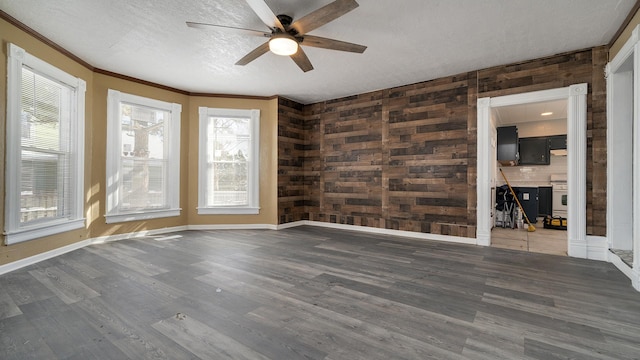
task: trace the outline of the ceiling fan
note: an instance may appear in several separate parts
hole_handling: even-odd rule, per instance
[[[276,16],[264,0],[245,0],[248,4],[270,30],[270,32],[214,24],[191,22],[186,22],[187,26],[194,28],[218,28],[237,32],[245,34],[269,38],[269,40],[252,51],[239,60],[235,65],[246,65],[269,51],[279,55],[290,56],[303,72],[313,70],[313,66],[300,45],[358,53],[364,53],[366,46],[306,34],[309,32],[344,15],[360,5],[354,0],[336,0],[329,4],[306,15],[295,21],[290,16],[282,14]]]

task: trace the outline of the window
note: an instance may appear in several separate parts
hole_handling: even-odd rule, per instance
[[[84,106],[86,82],[69,74],[37,58],[14,44],[8,44],[8,66],[6,144],[7,157],[6,161],[5,242],[10,244],[85,227],[83,213],[84,173]]]
[[[111,89],[108,91],[107,128],[107,200],[106,220],[110,223],[176,216],[180,214],[179,202],[180,152],[180,127],[181,105],[156,100],[119,92]]]
[[[199,159],[198,214],[259,214],[259,110],[242,110],[199,107],[199,114],[200,121],[199,130]]]

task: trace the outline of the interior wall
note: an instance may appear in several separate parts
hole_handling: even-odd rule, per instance
[[[4,224],[5,208],[5,170],[6,149],[4,145],[6,136],[7,64],[7,49],[8,43],[14,43],[36,57],[47,60],[51,64],[74,76],[81,78],[86,82],[85,133],[85,148],[87,155],[91,153],[92,132],[94,128],[94,120],[92,116],[93,96],[93,71],[72,60],[63,54],[14,26],[0,17],[0,36],[2,52],[0,63],[0,79],[2,79],[0,89],[0,140],[4,146],[0,146],[0,162],[2,166],[0,172],[0,217]],[[80,241],[89,237],[88,229],[80,229],[74,231],[25,242],[9,246],[0,246],[0,265],[31,256]],[[85,156],[85,172],[90,175],[91,163],[91,156]],[[90,189],[91,178],[88,174],[85,178],[85,189]],[[89,212],[89,207],[85,204],[85,210]],[[4,242],[4,235],[0,235],[2,242]]]
[[[307,123],[305,119],[304,108],[302,104],[283,98],[279,98],[278,107],[278,223],[287,223],[310,219],[307,209],[309,197],[307,190],[307,177],[305,177],[305,155],[310,150],[308,131],[305,127]]]
[[[156,229],[176,227],[185,225],[187,219],[185,205],[187,201],[189,173],[185,171],[187,159],[187,145],[189,141],[190,118],[189,113],[189,96],[171,91],[107,75],[96,73],[93,78],[93,103],[92,110],[94,121],[93,129],[88,133],[91,137],[89,143],[91,147],[89,151],[85,156],[91,160],[91,185],[87,188],[87,199],[89,210],[86,216],[91,238]],[[107,95],[109,89],[171,103],[176,103],[182,105],[180,139],[181,153],[180,157],[181,167],[181,172],[172,176],[180,176],[180,204],[182,208],[180,216],[161,218],[142,221],[135,221],[107,224],[105,219],[106,209],[106,173]]]
[[[183,212],[187,214],[186,224],[191,225],[221,225],[260,224],[277,225],[278,196],[277,191],[278,153],[277,149],[278,145],[278,99],[227,98],[223,97],[191,96],[188,109],[182,109],[189,114],[189,132],[187,148],[188,152],[188,160],[182,163],[185,172],[189,174],[187,181],[188,185],[188,201],[182,205]],[[260,194],[260,210],[258,215],[197,215],[198,197],[198,165],[199,113],[198,108],[202,106],[212,108],[260,109],[260,180],[259,190]]]
[[[587,234],[606,236],[606,90],[604,75],[607,51],[603,46],[519,63],[505,65],[401,87],[308,105],[304,108],[306,127],[305,138],[311,148],[304,153],[305,182],[312,184],[301,211],[308,212],[310,220],[458,236],[475,237],[476,213],[476,150],[477,146],[476,103],[478,98],[492,97],[565,87],[580,83],[589,83],[587,111]],[[279,218],[279,222],[288,222],[287,218]]]
[[[385,228],[382,222],[382,140],[382,92],[375,92],[342,99],[324,102],[320,120],[320,137],[313,140],[320,142],[315,144],[320,150],[321,171],[318,178],[321,200],[316,207],[309,208],[310,220]]]
[[[304,159],[305,200],[299,208],[310,220],[317,221],[467,237],[475,237],[475,183],[469,180],[475,178],[475,133],[468,128],[475,129],[475,116],[470,109],[475,109],[475,73],[466,73],[456,76],[323,102],[305,106],[304,155],[297,155]],[[288,171],[281,162],[279,173]],[[286,222],[288,217],[281,217],[279,222]],[[281,213],[292,210],[280,208]]]

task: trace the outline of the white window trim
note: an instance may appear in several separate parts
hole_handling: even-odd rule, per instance
[[[180,196],[180,137],[181,105],[120,92],[109,88],[107,100],[107,138],[106,181],[107,187],[106,210],[106,223],[113,223],[146,220],[167,217],[179,216],[181,211],[179,206]],[[150,107],[171,112],[169,123],[169,131],[165,134],[166,140],[169,145],[167,157],[168,162],[167,169],[167,198],[168,208],[130,211],[119,211],[118,206],[119,196],[118,175],[121,165],[120,152],[122,148],[120,113],[120,102],[125,102]]]
[[[199,157],[198,161],[199,165],[198,180],[198,205],[197,210],[199,215],[224,214],[234,215],[247,214],[259,214],[259,146],[260,124],[260,110],[254,109],[237,109],[215,108],[199,107]],[[242,117],[251,119],[251,165],[249,169],[248,200],[248,206],[206,206],[206,178],[207,160],[206,153],[207,138],[206,127],[209,116],[230,117]]]
[[[85,227],[84,208],[84,135],[86,82],[30,54],[18,46],[9,43],[8,48],[7,75],[8,73],[7,96],[5,186],[5,244],[8,245],[78,229]],[[12,120],[20,117],[21,75],[23,65],[31,68],[42,74],[47,76],[72,88],[71,122],[74,126],[70,137],[71,141],[70,147],[73,158],[72,162],[71,187],[76,191],[70,192],[72,211],[69,219],[58,219],[44,222],[34,225],[20,227],[20,213],[19,209],[20,199],[20,188],[19,177],[21,160],[19,149],[21,145],[21,123]]]

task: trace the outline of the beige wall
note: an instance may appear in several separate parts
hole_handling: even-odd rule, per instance
[[[618,53],[627,41],[631,36],[632,32],[636,26],[640,25],[640,10],[634,16],[630,22],[625,28],[621,34],[615,42],[614,42],[609,50],[609,60],[612,60]]]
[[[0,218],[4,224],[4,215],[5,151],[6,112],[7,44],[13,43],[35,56],[42,59],[72,75],[81,78],[86,81],[87,88],[86,93],[86,101],[85,124],[86,131],[85,140],[85,149],[90,155],[90,148],[91,134],[93,127],[92,109],[93,103],[93,72],[64,55],[0,18],[0,35],[2,51],[0,62],[0,77],[2,85],[0,89],[0,138],[3,145],[0,149],[0,161],[3,165],[0,171]],[[89,237],[88,230],[83,229],[9,246],[0,246],[0,265],[31,256],[85,239]],[[91,160],[88,156],[85,160],[85,167],[88,175],[91,165]],[[85,176],[85,189],[89,188],[90,176]]]
[[[87,83],[85,125],[85,200],[86,228],[78,230],[8,246],[0,246],[0,265],[29,257],[86,239],[118,234],[188,225],[244,224],[277,224],[277,128],[278,98],[267,99],[211,97],[190,96],[186,94],[103,74],[86,67],[4,20],[0,18],[0,38],[2,42],[2,54],[0,61],[0,77],[2,81],[0,88],[0,122],[0,138],[3,144],[0,148],[0,217],[4,223],[5,140],[7,43],[14,43],[35,56],[75,76],[82,78]],[[142,221],[106,224],[105,215],[107,92],[109,88],[127,93],[182,105],[181,124],[181,151],[180,194],[180,206],[182,210],[181,216]],[[199,216],[196,212],[197,200],[198,106],[250,109],[261,109],[260,166],[260,214],[225,216],[217,215]]]
[[[91,135],[91,155],[91,184],[87,192],[87,199],[88,205],[87,220],[90,225],[90,237],[96,237],[170,227],[186,225],[186,215],[184,209],[188,200],[187,192],[188,172],[183,170],[186,166],[189,137],[189,96],[134,82],[95,73],[93,91],[94,96],[93,103],[94,129]],[[181,173],[175,175],[180,177],[180,205],[183,209],[180,216],[141,221],[124,222],[115,224],[106,224],[105,216],[106,153],[107,113],[107,98],[108,88],[126,93],[182,105],[181,122],[181,156]]]
[[[249,224],[268,224],[273,225],[277,224],[277,157],[278,139],[277,135],[278,109],[278,102],[277,98],[266,100],[259,100],[207,97],[191,97],[188,111],[190,120],[188,150],[189,154],[187,168],[189,174],[188,187],[189,198],[186,204],[187,222],[191,225]],[[200,106],[214,108],[260,109],[260,212],[256,215],[198,215],[196,209],[198,202],[198,194],[197,190],[198,184],[198,128],[199,114],[198,110]]]

